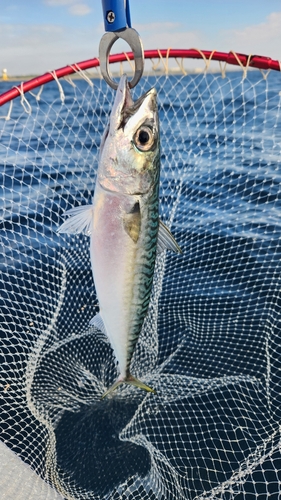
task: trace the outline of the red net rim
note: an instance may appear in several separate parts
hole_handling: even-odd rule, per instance
[[[162,57],[169,58],[205,59],[205,61],[213,60],[222,62],[228,64],[238,66],[249,67],[264,70],[270,70],[281,71],[281,64],[279,60],[274,60],[269,57],[254,55],[248,55],[232,52],[227,53],[216,51],[209,51],[194,49],[156,49],[143,51],[145,59],[150,59]],[[55,79],[53,75],[54,72],[57,78],[61,78],[72,74],[80,70],[85,70],[99,66],[99,58],[95,58],[63,67],[52,72],[49,72],[22,83],[20,87],[16,86],[0,95],[0,106],[1,106],[22,94],[30,91]],[[109,63],[123,62],[129,60],[133,60],[134,56],[132,52],[115,54],[109,57]]]

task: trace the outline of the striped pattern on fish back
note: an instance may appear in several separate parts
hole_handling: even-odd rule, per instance
[[[152,287],[157,248],[157,244],[159,221],[159,174],[160,156],[156,155],[155,162],[158,162],[157,175],[155,182],[153,191],[148,195],[144,196],[141,205],[141,228],[140,247],[137,252],[134,279],[129,329],[127,352],[127,365],[126,370],[129,374],[129,368],[134,349],[141,331],[142,325],[148,309]]]

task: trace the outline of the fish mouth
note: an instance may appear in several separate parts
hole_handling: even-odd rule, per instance
[[[122,108],[125,109],[132,106],[134,102],[132,98],[128,82],[127,77],[126,75],[122,75],[118,86],[117,93],[122,96],[123,100],[123,104]]]
[[[113,131],[119,129],[123,118],[124,110],[130,108],[134,103],[130,91],[128,83],[127,76],[123,74],[120,79],[116,93],[115,99],[111,115],[110,124],[110,130]]]
[[[116,93],[114,104],[112,111],[110,123],[110,131],[112,132],[124,127],[130,118],[135,115],[145,100],[149,100],[151,110],[155,111],[157,107],[156,99],[157,95],[155,88],[152,88],[140,97],[134,102],[131,95],[126,74],[122,75],[120,79],[118,87]]]

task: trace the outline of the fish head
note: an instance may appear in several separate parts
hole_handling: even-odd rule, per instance
[[[131,96],[125,74],[120,80],[111,114],[110,121],[103,138],[100,150],[100,156],[98,172],[98,179],[101,186],[108,190],[125,194],[139,195],[147,193],[159,182],[160,158],[160,149],[159,126],[157,103],[157,94],[154,87],[134,102]]]

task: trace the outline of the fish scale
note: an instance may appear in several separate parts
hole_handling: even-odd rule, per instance
[[[128,352],[126,369],[127,377],[129,374],[129,369],[132,357],[149,305],[153,279],[155,263],[159,220],[159,199],[158,186],[159,179],[156,179],[154,190],[150,200],[146,204],[146,215],[142,215],[143,220],[147,221],[144,236],[143,248],[140,254],[136,267],[138,270],[136,274],[138,278],[136,286],[137,290],[136,302],[132,298],[132,318],[130,324],[130,335],[128,339]],[[158,154],[155,160],[159,163],[160,159]],[[160,165],[155,170],[160,171]],[[135,309],[138,309],[138,314],[135,314]]]

